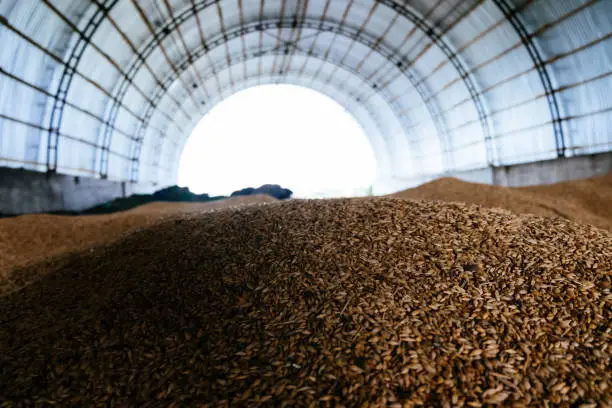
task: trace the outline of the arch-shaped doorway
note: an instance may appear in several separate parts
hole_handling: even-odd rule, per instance
[[[200,120],[185,145],[181,157],[178,178],[179,185],[187,186],[194,192],[215,195],[227,195],[238,189],[269,183],[278,184],[291,189],[296,197],[324,197],[368,195],[377,175],[377,165],[373,149],[363,129],[353,116],[336,101],[318,91],[295,85],[281,84],[255,86],[236,93],[221,102]]]

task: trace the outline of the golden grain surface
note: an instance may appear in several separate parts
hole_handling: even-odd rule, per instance
[[[611,404],[612,235],[605,230],[559,218],[547,218],[461,204],[382,198],[329,200],[300,200],[176,216],[126,235],[118,242],[30,267],[43,278],[21,290],[0,298],[0,402],[89,406],[359,406],[537,406],[556,405],[591,407]]]

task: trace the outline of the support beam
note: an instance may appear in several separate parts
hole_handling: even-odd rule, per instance
[[[533,36],[529,34],[517,11],[508,0],[492,0],[503,13],[508,21],[515,29],[532,60],[543,85],[551,116],[551,121],[553,128],[558,157],[564,157],[566,149],[564,133],[559,106],[549,73],[536,45],[533,40]]]

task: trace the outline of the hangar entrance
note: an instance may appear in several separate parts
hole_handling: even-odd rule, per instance
[[[233,94],[212,108],[195,127],[183,150],[179,170],[179,185],[188,187],[196,193],[207,193],[211,195],[225,195],[248,186],[256,187],[263,184],[279,184],[294,191],[294,197],[328,197],[368,195],[376,176],[376,160],[371,146],[363,129],[353,116],[338,102],[319,92],[305,87],[285,84],[268,84],[249,88]]]

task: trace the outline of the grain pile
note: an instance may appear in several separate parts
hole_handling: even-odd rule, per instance
[[[144,205],[128,211],[106,215],[77,216],[39,215],[27,215],[11,218],[0,219],[0,295],[20,287],[32,280],[35,276],[16,273],[16,268],[43,261],[48,258],[112,242],[120,237],[125,233],[178,214],[207,211],[234,206],[240,206],[277,201],[272,197],[260,195],[256,196],[233,197],[229,199],[204,203],[168,203],[160,202]]]
[[[187,215],[146,227],[109,246],[36,266],[48,272],[41,280],[0,300],[0,401],[83,406],[193,406],[198,404],[248,406],[457,406],[508,405],[517,406],[557,404],[585,407],[609,406],[612,382],[610,366],[612,326],[612,235],[607,231],[557,218],[550,219],[464,205],[378,198],[296,201]]]
[[[391,195],[392,197],[425,200],[438,200],[450,202],[463,202],[480,205],[488,208],[499,207],[518,213],[529,213],[545,216],[557,216],[589,224],[612,231],[612,174],[583,180],[569,181],[555,184],[530,187],[510,188],[467,182],[452,178],[443,178]]]

